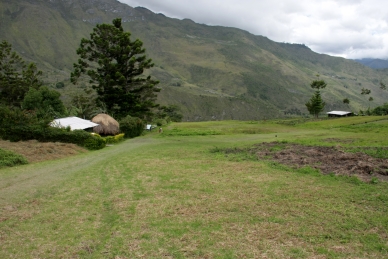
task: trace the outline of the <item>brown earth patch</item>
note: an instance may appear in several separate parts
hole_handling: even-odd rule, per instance
[[[87,152],[87,150],[74,144],[67,143],[51,142],[39,142],[35,140],[12,142],[8,141],[0,140],[0,148],[6,150],[12,151],[25,157],[29,163],[39,162],[49,160],[53,160],[62,158],[78,154],[83,152]]]
[[[248,150],[249,153],[254,154],[260,159],[268,159],[291,167],[292,168],[299,168],[307,166],[317,169],[324,174],[329,174],[355,176],[364,181],[369,181],[373,178],[378,178],[379,180],[388,181],[388,159],[374,158],[366,154],[360,152],[354,153],[345,152],[338,147],[306,146],[297,144],[274,142],[266,143],[257,144]],[[233,149],[235,153],[238,150]]]

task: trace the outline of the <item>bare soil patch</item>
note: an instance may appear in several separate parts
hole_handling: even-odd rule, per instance
[[[305,146],[296,144],[275,142],[263,143],[254,145],[248,152],[253,153],[260,159],[267,159],[295,168],[299,168],[307,166],[317,169],[324,174],[334,173],[336,175],[340,175],[355,176],[364,181],[369,181],[374,177],[384,181],[388,181],[388,159],[374,158],[366,154],[360,152],[354,153],[345,152],[339,147]]]
[[[34,140],[15,142],[0,140],[0,148],[6,150],[12,151],[18,154],[22,155],[27,159],[29,163],[39,162],[49,160],[53,160],[75,155],[80,153],[87,152],[87,150],[74,144],[67,143],[51,142],[45,142],[45,143]]]

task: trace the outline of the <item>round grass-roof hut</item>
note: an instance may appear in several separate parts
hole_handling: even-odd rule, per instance
[[[113,118],[110,116],[106,114],[99,114],[94,117],[93,117],[91,121],[95,123],[100,124],[99,125],[93,128],[93,132],[97,133],[101,135],[115,135],[119,133],[120,131],[119,127],[119,123]]]

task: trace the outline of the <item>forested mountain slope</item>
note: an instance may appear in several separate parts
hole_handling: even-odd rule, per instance
[[[57,82],[65,82],[65,88],[61,90],[66,102],[76,87],[69,82],[70,71],[77,60],[76,50],[82,38],[88,37],[97,23],[111,23],[114,18],[121,16],[125,29],[132,33],[132,37],[141,39],[146,47],[148,56],[154,60],[156,66],[149,72],[160,81],[161,92],[157,101],[162,104],[177,104],[184,115],[184,120],[259,119],[284,116],[284,114],[294,114],[307,113],[305,105],[314,91],[308,86],[317,74],[328,83],[328,87],[322,91],[323,99],[327,103],[326,110],[351,109],[355,111],[380,105],[387,100],[388,94],[379,88],[381,82],[388,83],[387,75],[382,71],[376,71],[351,60],[315,53],[305,46],[299,44],[277,43],[265,37],[253,35],[240,29],[199,24],[187,19],[181,20],[169,18],[161,14],[156,14],[144,8],[133,8],[114,0],[18,0],[2,0],[0,4],[0,39],[9,41],[15,50],[26,59],[37,63],[39,68],[44,71],[44,80],[53,86]],[[367,97],[360,94],[363,87],[372,90],[373,101],[369,102]],[[342,102],[343,98],[350,99],[350,108]]]

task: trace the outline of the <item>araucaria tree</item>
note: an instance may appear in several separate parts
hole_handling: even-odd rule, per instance
[[[32,63],[27,65],[23,59],[14,51],[12,49],[12,45],[6,41],[2,41],[0,44],[0,103],[9,106],[13,106],[20,107],[24,97],[30,88],[38,89],[42,85],[42,81],[40,79],[42,72],[37,69],[36,64]]]
[[[122,118],[128,115],[142,117],[148,116],[152,114],[152,109],[158,106],[155,102],[156,100],[156,93],[161,90],[155,87],[159,82],[143,75],[144,70],[154,66],[151,59],[147,59],[144,48],[142,47],[143,43],[138,39],[131,41],[129,32],[124,32],[120,18],[113,19],[113,25],[107,24],[100,24],[95,27],[90,35],[90,39],[83,38],[77,51],[79,58],[78,63],[74,64],[74,70],[71,74],[71,80],[75,84],[82,75],[87,75],[92,86],[96,91],[98,95],[98,100],[106,105],[107,111],[118,118]]]
[[[319,114],[321,112],[322,112],[325,106],[325,101],[324,103],[321,97],[320,90],[320,89],[324,89],[327,85],[325,81],[323,80],[315,80],[310,84],[311,88],[316,89],[315,93],[314,94],[309,101],[305,104],[310,114],[314,115],[317,119]]]

